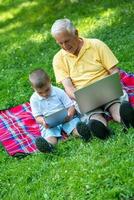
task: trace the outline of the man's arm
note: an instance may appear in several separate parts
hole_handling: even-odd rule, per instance
[[[70,98],[75,100],[74,92],[76,91],[76,88],[74,87],[70,78],[67,78],[63,80],[62,83],[66,92]]]

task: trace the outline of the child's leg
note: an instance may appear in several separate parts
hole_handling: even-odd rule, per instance
[[[70,135],[72,133],[73,129],[76,134],[79,134],[75,132],[77,132],[77,130],[75,130],[78,123],[79,121],[80,123],[80,119],[77,117],[74,118],[68,122],[67,122],[62,125],[62,129],[68,134],[66,135]]]
[[[35,142],[36,142],[36,147],[37,145],[38,150],[44,153],[48,152],[52,152],[54,148],[54,145],[56,145],[58,140],[58,137],[61,137],[61,131],[60,127],[53,127],[55,128],[51,128],[45,129],[47,128],[42,129],[42,137],[38,137]]]
[[[53,145],[56,145],[58,141],[56,137],[51,136],[44,139],[49,143]]]

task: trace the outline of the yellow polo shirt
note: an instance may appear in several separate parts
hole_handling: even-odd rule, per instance
[[[73,84],[76,89],[79,89],[96,81],[108,75],[108,70],[110,69],[118,63],[117,59],[107,45],[101,41],[97,39],[88,39],[82,38],[84,42],[84,43],[78,55],[78,56],[69,53],[62,49],[54,56],[53,62],[53,66],[56,79],[58,83],[62,81],[67,78],[71,78]]]

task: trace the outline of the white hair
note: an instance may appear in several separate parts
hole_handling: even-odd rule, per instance
[[[76,29],[73,24],[69,19],[59,19],[57,20],[53,23],[53,24],[51,28],[51,33],[53,37],[60,33],[67,31],[68,33],[72,33],[74,36]]]

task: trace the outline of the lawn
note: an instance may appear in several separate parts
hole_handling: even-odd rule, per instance
[[[49,1],[45,0],[0,0],[0,110],[4,109],[29,101],[33,89],[29,86],[28,75],[30,71],[36,68],[41,67],[45,69],[51,77],[52,83],[56,85],[52,67],[52,58],[59,48],[50,34],[50,29],[53,22],[58,18],[66,17],[72,19],[74,23],[77,27],[81,36],[99,38],[109,45],[117,57],[120,62],[119,67],[129,72],[134,72],[133,68],[134,62],[134,1],[130,0],[80,0],[76,1],[72,0],[53,0]],[[0,200],[94,200],[134,200],[134,138],[133,129],[130,129],[126,135],[122,131],[122,126],[111,121],[109,125],[114,131],[115,135],[106,141],[102,141],[94,139],[89,143],[85,143],[78,139],[71,139],[67,142],[58,144],[56,151],[52,154],[44,154],[37,153],[20,160],[15,158],[9,157],[2,147],[0,147]]]

